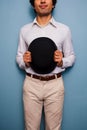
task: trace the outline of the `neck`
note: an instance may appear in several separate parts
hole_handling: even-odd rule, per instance
[[[51,18],[52,17],[51,14],[47,16],[37,16],[37,22],[40,23],[38,24],[42,26],[47,24]]]

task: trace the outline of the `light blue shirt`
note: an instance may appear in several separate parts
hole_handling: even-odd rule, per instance
[[[45,75],[50,75],[54,74],[59,73],[65,70],[65,68],[69,67],[73,65],[75,61],[75,56],[72,43],[71,32],[68,26],[65,25],[61,23],[54,21],[56,20],[52,17],[48,24],[47,24],[44,26],[40,26],[36,20],[36,17],[33,22],[23,26],[20,31],[20,35],[19,40],[18,49],[17,53],[16,60],[20,68],[24,69],[27,73],[35,74],[37,73],[33,71],[31,67],[27,68],[25,65],[24,61],[23,60],[23,55],[28,49],[29,44],[35,39],[39,37],[46,37],[52,39],[55,43],[58,49],[58,50],[62,51],[64,56],[63,59],[63,66],[61,67],[56,66],[56,68],[50,73]]]

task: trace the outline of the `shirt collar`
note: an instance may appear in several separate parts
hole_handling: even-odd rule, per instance
[[[55,27],[57,27],[57,25],[55,19],[52,17],[49,22],[49,23]],[[40,26],[37,21],[36,18],[35,18],[32,24],[33,25],[37,24],[38,25]]]

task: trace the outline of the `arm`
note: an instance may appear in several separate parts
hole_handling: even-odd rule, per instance
[[[67,34],[64,41],[63,40],[62,47],[62,52],[58,50],[54,52],[54,61],[57,62],[58,67],[66,68],[72,66],[74,64],[75,60],[75,56],[72,44],[71,33],[69,29],[67,33]]]
[[[20,35],[19,40],[18,49],[16,57],[16,60],[20,68],[25,69],[27,67],[29,67],[29,62],[31,62],[31,53],[26,50],[28,50],[28,46],[25,41],[22,34],[22,31],[20,31]]]

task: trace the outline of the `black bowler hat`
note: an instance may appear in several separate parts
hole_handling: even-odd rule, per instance
[[[49,73],[55,69],[57,63],[55,62],[54,61],[54,51],[57,50],[57,47],[54,42],[50,39],[46,37],[40,37],[38,38],[33,40],[30,44],[28,50],[29,51],[31,52],[32,62],[30,64],[31,68],[37,73],[41,74],[45,74]]]

